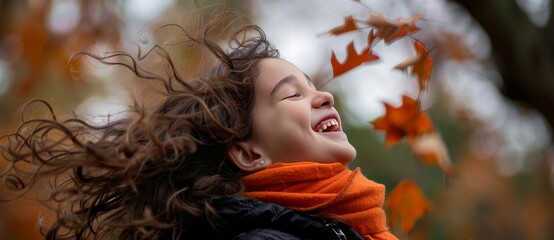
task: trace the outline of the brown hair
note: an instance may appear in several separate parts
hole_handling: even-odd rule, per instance
[[[140,78],[161,80],[167,98],[152,111],[137,103],[132,106],[127,117],[99,126],[91,124],[81,118],[58,119],[47,102],[38,100],[33,102],[44,103],[52,113],[51,119],[39,118],[24,120],[14,133],[3,136],[0,148],[3,157],[10,162],[9,169],[2,173],[4,187],[17,191],[29,189],[42,179],[47,179],[53,188],[47,200],[56,206],[57,217],[45,234],[46,239],[72,239],[107,238],[134,239],[179,238],[193,218],[210,216],[216,214],[208,201],[213,197],[240,193],[243,189],[241,178],[245,173],[228,160],[226,155],[228,148],[233,142],[248,139],[252,130],[250,117],[253,101],[253,81],[258,75],[257,64],[261,59],[278,57],[278,53],[266,39],[263,31],[258,26],[247,26],[240,29],[230,38],[230,54],[207,37],[213,26],[207,26],[199,38],[191,38],[193,42],[206,48],[218,60],[214,67],[192,81],[185,81],[174,67],[171,59],[162,47],[154,46],[155,50],[169,65],[169,77],[162,77],[139,67],[139,61],[125,52],[102,57],[88,53],[82,53],[107,64],[118,64],[130,69]],[[130,58],[132,62],[113,62],[114,58],[121,56]],[[243,37],[248,33],[255,33],[252,37]]]

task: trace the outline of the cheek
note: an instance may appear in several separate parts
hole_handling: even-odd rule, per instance
[[[267,130],[266,131],[279,136],[284,136],[288,135],[292,137],[299,133],[311,130],[310,116],[310,112],[304,109],[296,107],[282,107],[277,109],[269,110],[265,111],[260,119],[262,122],[258,123],[262,127],[266,126]]]
[[[298,124],[304,124],[309,123],[311,114],[311,109],[309,105],[306,101],[302,100],[303,101],[293,101],[284,103],[280,106],[275,109],[275,112],[278,117],[290,122],[295,122]]]
[[[307,140],[306,131],[311,131],[309,113],[306,113],[297,109],[287,109],[291,111],[281,111],[284,109],[266,109],[268,110],[257,112],[253,118],[253,136],[261,142],[265,143],[266,147],[275,148],[275,147],[300,140]]]
[[[260,142],[270,142],[280,137],[282,133],[287,132],[282,125],[287,125],[277,117],[279,116],[275,116],[268,112],[264,114],[260,115],[253,120],[253,136]]]
[[[268,111],[264,114],[263,111],[259,111],[259,109],[255,109],[253,112],[252,117],[252,137],[258,141],[256,142],[263,142],[267,140],[267,139],[271,137],[274,123],[273,121],[274,119]]]

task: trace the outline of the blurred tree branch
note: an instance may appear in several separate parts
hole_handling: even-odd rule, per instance
[[[464,6],[473,17],[483,28],[488,33],[492,46],[492,54],[503,80],[503,85],[501,90],[506,97],[537,109],[544,115],[551,128],[554,128],[554,17],[550,17],[547,24],[541,28],[534,25],[514,0],[488,0],[484,1],[472,0],[454,0]],[[550,14],[554,14],[554,4],[550,4]]]

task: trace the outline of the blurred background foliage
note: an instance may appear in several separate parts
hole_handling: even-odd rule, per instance
[[[418,184],[431,202],[431,208],[410,233],[401,234],[394,225],[392,230],[402,239],[554,239],[554,150],[552,146],[552,129],[554,122],[554,20],[551,16],[554,5],[550,0],[403,0],[257,1],[237,0],[228,2],[236,15],[229,24],[259,23],[280,50],[284,58],[296,64],[315,80],[323,81],[331,77],[329,58],[331,49],[344,58],[344,49],[348,41],[354,39],[357,45],[365,40],[354,34],[348,38],[320,36],[326,31],[341,24],[348,14],[363,20],[368,12],[383,13],[389,18],[408,18],[416,14],[424,15],[417,38],[424,40],[435,60],[430,89],[425,95],[423,103],[445,141],[456,169],[455,176],[445,178],[438,167],[424,165],[414,158],[405,144],[384,148],[383,133],[373,131],[369,122],[383,113],[382,101],[398,104],[402,93],[416,93],[416,87],[405,73],[393,70],[391,66],[412,54],[409,43],[400,41],[389,46],[376,46],[375,51],[382,57],[382,63],[366,66],[336,79],[325,89],[335,93],[338,108],[346,121],[349,138],[358,150],[358,156],[350,167],[360,166],[368,177],[387,186],[388,191],[403,179],[410,179]],[[139,96],[149,102],[148,83],[134,78],[128,70],[111,66],[105,66],[85,58],[68,59],[84,50],[100,54],[107,51],[122,50],[135,55],[149,49],[155,42],[166,45],[182,71],[197,71],[196,54],[185,47],[173,47],[170,43],[184,37],[178,31],[160,30],[162,24],[175,23],[185,27],[198,25],[198,19],[223,6],[221,1],[149,0],[24,0],[1,0],[0,5],[0,135],[14,130],[20,120],[18,113],[25,102],[38,98],[48,100],[60,113],[77,114],[95,121],[103,121],[129,104],[129,96]],[[37,217],[46,214],[46,209],[33,201],[24,198],[0,205],[0,239],[41,239],[37,227]],[[156,59],[147,58],[142,63],[155,66]]]

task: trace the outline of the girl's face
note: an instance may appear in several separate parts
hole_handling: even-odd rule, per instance
[[[310,79],[299,69],[294,65],[282,59],[269,58],[261,61],[258,66],[260,73],[254,84],[255,94],[255,100],[252,113],[253,127],[252,137],[249,141],[255,154],[265,163],[309,161],[326,163],[339,162],[347,163],[353,160],[356,155],[356,150],[348,141],[347,136],[343,131],[340,118],[336,110],[333,106],[334,102],[333,96],[329,93],[316,90]]]

